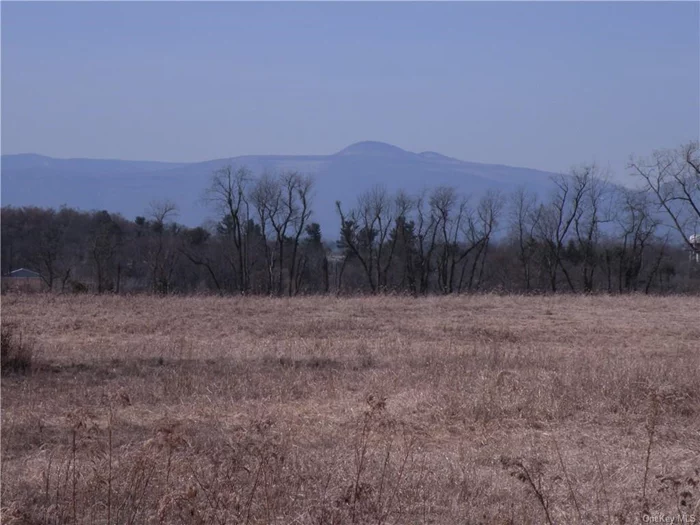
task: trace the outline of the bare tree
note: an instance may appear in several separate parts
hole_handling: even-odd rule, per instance
[[[523,278],[526,291],[530,291],[532,286],[532,271],[533,261],[537,251],[537,241],[535,237],[535,231],[538,226],[542,210],[537,204],[537,198],[535,194],[528,193],[526,189],[521,187],[517,189],[510,199],[510,225],[511,231],[517,245],[518,259],[523,271]]]
[[[619,191],[617,202],[618,211],[616,220],[619,230],[619,237],[621,241],[616,245],[618,293],[622,293],[624,290],[637,291],[643,269],[645,253],[657,230],[659,223],[652,210],[651,195],[645,191],[626,189]],[[610,277],[608,287],[610,291]],[[610,259],[610,254],[606,253]]]
[[[223,293],[220,276],[217,274],[215,259],[216,249],[212,250],[208,242],[211,237],[211,233],[202,227],[197,227],[187,231],[181,238],[179,250],[192,264],[202,267],[206,269],[211,280],[219,294]]]
[[[257,212],[260,223],[265,261],[266,279],[266,293],[271,294],[273,289],[274,271],[276,262],[274,252],[270,248],[267,237],[268,227],[271,227],[271,222],[273,218],[279,211],[281,204],[279,182],[274,176],[268,173],[264,173],[256,182],[250,194],[250,200]]]
[[[395,198],[395,213],[394,226],[389,236],[389,242],[393,247],[392,257],[387,258],[384,271],[388,286],[403,288],[407,286],[411,293],[417,294],[417,278],[415,266],[417,247],[417,240],[415,230],[415,223],[412,219],[411,215],[415,208],[416,200],[403,191],[399,191]],[[398,267],[399,280],[389,280],[389,274],[392,269],[392,258],[395,262],[393,264]]]
[[[311,215],[311,192],[313,185],[313,179],[308,176],[304,176],[294,172],[283,179],[286,185],[287,191],[287,205],[288,209],[292,210],[292,219],[291,223],[293,236],[292,253],[289,269],[289,276],[288,295],[290,296],[298,294],[299,282],[296,275],[299,265],[298,256],[300,240],[302,234],[305,230],[306,226]]]
[[[434,190],[430,198],[431,212],[437,233],[436,237],[437,245],[436,259],[438,286],[442,293],[449,294],[462,291],[465,279],[469,268],[468,289],[473,288],[483,273],[483,264],[490,240],[497,223],[497,218],[503,208],[503,199],[497,192],[489,192],[481,198],[475,210],[468,207],[468,198],[459,195],[453,187],[439,187]]]
[[[37,244],[37,260],[39,268],[41,269],[40,274],[49,291],[53,290],[55,281],[60,271],[62,255],[65,249],[65,225],[53,210],[52,210],[43,218],[44,222],[43,226],[36,236]]]
[[[152,292],[167,293],[171,287],[172,276],[179,252],[171,239],[168,239],[168,227],[171,233],[176,233],[176,225],[172,224],[172,220],[178,215],[178,209],[176,204],[168,200],[163,201],[150,201],[147,217],[151,219],[149,240],[146,251],[146,263],[149,268]]]
[[[437,242],[439,220],[438,216],[434,213],[429,199],[426,198],[425,190],[416,197],[414,206],[415,214],[416,256],[417,263],[416,263],[419,279],[419,292],[425,295],[428,291],[431,277],[434,271],[432,263],[433,257]]]
[[[390,197],[386,189],[382,186],[376,186],[358,197],[357,206],[346,216],[342,209],[340,201],[336,201],[336,207],[341,219],[341,243],[361,264],[365,274],[372,293],[385,290],[387,282],[387,273],[392,261],[397,238],[391,238],[390,234],[397,215],[397,210],[401,213],[405,213],[406,202],[400,194],[398,201]],[[401,203],[401,208],[397,207],[397,202]]]
[[[558,175],[551,178],[556,188],[549,203],[541,205],[536,230],[538,237],[545,247],[545,266],[548,274],[552,293],[558,291],[558,271],[561,269],[572,292],[576,291],[575,286],[563,260],[565,244],[582,202],[590,179],[586,175],[585,171],[580,177],[575,172],[573,177]]]
[[[273,273],[276,262],[279,262],[278,269],[277,292],[281,296],[284,290],[285,246],[291,243],[291,252],[287,266],[288,280],[286,293],[290,296],[297,294],[298,284],[297,273],[299,265],[299,248],[300,240],[311,215],[311,190],[314,182],[310,177],[302,175],[297,172],[288,172],[276,176],[266,173],[259,178],[251,191],[250,198],[258,213],[265,249],[268,293],[273,287]],[[267,229],[268,225],[274,230],[277,255],[277,261],[267,245]]]
[[[467,267],[466,258],[474,251],[468,284],[468,290],[479,288],[482,278],[489,246],[493,234],[504,206],[503,196],[499,192],[489,191],[480,200],[475,213],[468,217],[467,225],[463,247],[459,262],[464,261],[457,292],[461,292],[465,273]],[[479,267],[478,275],[476,272]]]
[[[454,288],[454,278],[458,260],[460,258],[458,242],[460,237],[461,229],[467,210],[467,199],[459,196],[455,188],[451,187],[438,187],[432,193],[430,197],[431,212],[434,216],[438,231],[437,238],[438,245],[437,264],[438,288],[445,294],[452,293]]]
[[[700,232],[700,142],[692,141],[676,149],[655,150],[649,159],[632,159],[629,165],[635,175],[639,177],[644,181],[646,189],[655,197],[656,202],[671,220],[671,225],[681,236],[690,249],[694,251],[698,248],[690,241],[690,236]]]
[[[250,171],[243,167],[234,170],[231,166],[227,166],[213,173],[209,187],[205,193],[204,200],[217,211],[220,217],[219,232],[231,241],[232,249],[228,257],[228,262],[233,272],[239,291],[244,294],[248,291],[250,283],[249,238],[247,229],[250,215],[249,204],[247,198],[247,189],[252,177]]]
[[[609,175],[602,172],[594,163],[575,169],[572,174],[576,185],[584,188],[584,193],[575,215],[574,224],[575,240],[580,261],[583,291],[589,293],[593,291],[594,285],[594,276],[600,261],[600,249],[601,225],[612,221],[613,192],[609,182]]]
[[[89,240],[89,251],[91,259],[94,265],[97,288],[98,293],[115,290],[115,283],[112,277],[116,272],[116,281],[119,282],[121,266],[116,261],[118,252],[123,240],[123,230],[107,211],[101,211],[94,214],[91,221],[91,230]],[[116,292],[120,288],[117,283]]]
[[[277,255],[279,260],[277,288],[277,294],[282,296],[284,287],[284,251],[288,228],[293,220],[295,211],[293,207],[294,180],[296,175],[295,173],[287,173],[274,180],[271,189],[271,197],[269,203],[270,209],[269,214],[271,224],[276,235]]]

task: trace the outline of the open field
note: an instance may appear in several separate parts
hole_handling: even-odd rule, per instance
[[[436,298],[183,298],[10,295],[2,297],[2,323],[34,348],[32,374],[8,374],[2,378],[2,523],[221,523],[280,524],[641,523],[645,509],[653,517],[683,514],[700,516],[700,299],[675,297],[531,297],[479,296]]]

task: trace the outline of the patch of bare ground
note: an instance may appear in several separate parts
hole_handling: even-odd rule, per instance
[[[2,377],[2,523],[169,524],[273,524],[639,523],[647,515],[695,515],[700,521],[700,299],[676,297],[547,297],[481,296],[437,298],[185,298],[4,295],[1,321],[31,347],[31,368]]]

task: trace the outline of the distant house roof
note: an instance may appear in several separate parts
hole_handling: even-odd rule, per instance
[[[7,277],[20,278],[40,278],[40,274],[36,272],[24,268],[20,268],[11,272]]]

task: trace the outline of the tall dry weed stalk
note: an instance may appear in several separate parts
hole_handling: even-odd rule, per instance
[[[559,463],[568,487],[569,493],[574,505],[580,523],[582,523],[583,519],[577,498],[574,489],[571,479],[568,473],[562,457],[558,442],[553,436],[553,441]]]
[[[612,521],[609,502],[609,498],[602,467],[601,463],[600,458],[597,452],[594,452],[594,456],[595,460],[601,488],[604,500],[606,512],[607,524],[612,523]]]
[[[644,465],[644,469],[642,489],[642,493],[643,513],[649,515],[649,502],[647,496],[647,485],[652,448],[660,414],[660,409],[659,396],[655,391],[650,394],[649,408],[645,427],[647,435],[647,444]]]
[[[516,477],[527,484],[544,512],[546,520],[549,525],[555,525],[550,514],[550,507],[548,499],[545,494],[545,490],[543,486],[543,475],[541,471],[542,466],[538,464],[528,467],[522,459],[517,459],[505,465],[511,465],[517,468],[515,473]]]

